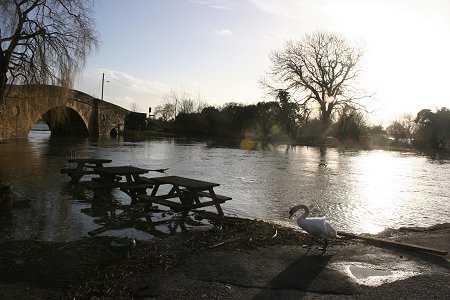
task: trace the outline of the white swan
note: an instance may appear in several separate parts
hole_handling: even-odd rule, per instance
[[[313,243],[314,239],[324,240],[323,252],[325,252],[328,245],[328,239],[336,238],[337,234],[336,230],[323,218],[317,217],[312,217],[308,218],[309,212],[309,208],[305,205],[302,204],[292,207],[289,212],[290,216],[288,217],[291,218],[299,209],[304,209],[305,212],[297,219],[297,224],[311,236],[311,242],[309,248],[311,248]]]

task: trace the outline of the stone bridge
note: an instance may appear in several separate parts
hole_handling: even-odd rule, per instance
[[[48,85],[37,85],[33,86],[13,86],[8,95],[0,113],[0,139],[27,137],[30,130],[40,119],[44,120],[53,134],[64,135],[80,135],[84,136],[109,135],[119,134],[126,130],[141,129],[145,124],[146,114],[133,112],[108,102],[100,100],[79,91]]]

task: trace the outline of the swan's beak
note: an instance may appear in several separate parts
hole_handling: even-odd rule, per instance
[[[293,214],[290,210],[289,214],[289,218],[291,218]]]

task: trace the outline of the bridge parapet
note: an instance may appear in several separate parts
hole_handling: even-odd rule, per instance
[[[97,99],[82,92],[55,86],[43,85],[36,85],[34,86],[13,86],[0,113],[0,139],[27,137],[29,132],[37,121],[41,118],[45,120],[53,134],[82,135],[106,135],[112,132],[120,133],[125,130],[125,119],[131,112],[128,110],[108,102]]]

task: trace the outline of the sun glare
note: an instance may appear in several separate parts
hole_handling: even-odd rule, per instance
[[[364,232],[375,233],[382,231],[389,220],[395,219],[399,218],[400,211],[395,208],[399,206],[398,199],[393,199],[392,195],[397,195],[402,188],[402,184],[396,175],[403,166],[398,165],[398,160],[389,153],[380,152],[376,155],[367,156],[367,159],[362,159],[357,161],[356,169],[360,178],[361,186],[360,190],[356,191],[359,195],[361,203],[360,208],[367,213],[368,211],[373,218],[362,220],[359,226]]]
[[[425,99],[429,100],[432,105],[439,106],[438,102],[442,102],[438,93],[424,87],[427,86],[441,86],[446,84],[444,80],[450,66],[450,61],[442,59],[450,49],[450,40],[443,37],[449,36],[449,23],[443,12],[429,5],[418,2],[405,3],[397,1],[363,1],[349,0],[347,1],[337,1],[326,6],[330,16],[345,16],[345,18],[336,18],[333,22],[333,28],[354,40],[361,40],[365,47],[365,55],[361,67],[362,71],[360,80],[362,87],[375,95],[368,105],[368,111],[374,111],[377,116],[385,122],[394,120],[404,113],[417,113],[420,109],[433,107],[423,107]]]

